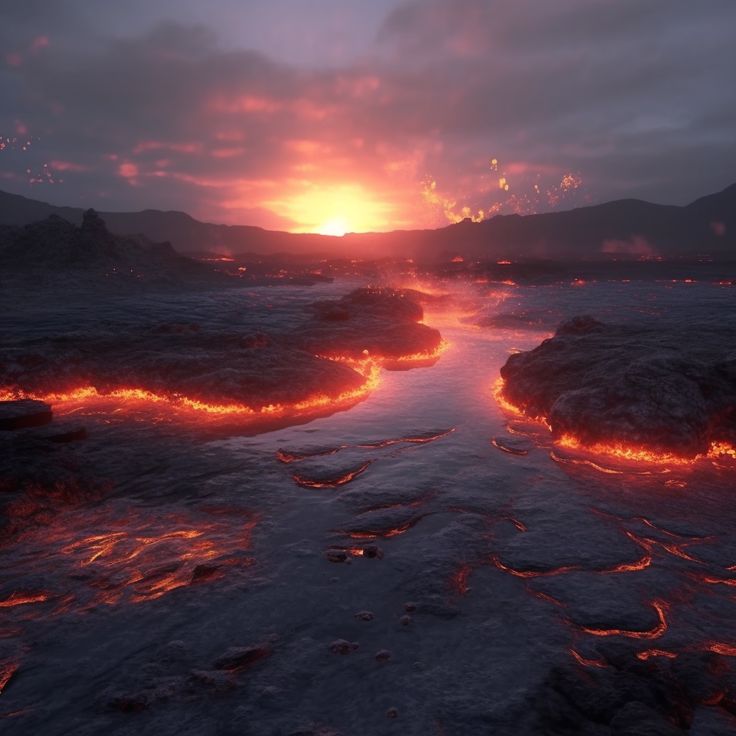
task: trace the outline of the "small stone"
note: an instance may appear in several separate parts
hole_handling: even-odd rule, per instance
[[[386,662],[391,659],[392,655],[390,651],[385,649],[381,649],[375,655],[376,661],[381,662]]]
[[[345,562],[348,558],[348,554],[344,549],[336,548],[330,548],[325,551],[325,556],[328,561],[336,563],[341,563]]]
[[[389,719],[394,719],[398,718],[399,712],[397,708],[396,707],[392,707],[387,710],[386,715]]]
[[[359,648],[359,644],[356,642],[352,642],[342,639],[337,639],[330,644],[330,651],[335,654],[346,655],[351,653]]]
[[[257,646],[245,647],[231,647],[219,658],[214,663],[215,669],[222,670],[238,670],[249,666],[264,658],[268,657],[272,652],[271,647],[266,644]]]
[[[414,602],[406,602],[404,605],[404,609],[409,613],[415,612],[417,608],[417,604]]]
[[[494,437],[491,441],[492,445],[503,452],[514,455],[521,456],[526,456],[533,447],[533,443],[526,439],[511,437]]]
[[[0,401],[0,430],[15,430],[41,426],[48,424],[53,420],[51,406],[45,402],[29,399],[22,400]]]
[[[375,545],[367,545],[363,547],[363,556],[367,558],[375,558],[379,559],[383,558],[383,552],[379,546]]]
[[[404,615],[399,618],[399,623],[403,626],[409,626],[412,622],[413,620],[411,616],[407,614]]]
[[[354,614],[354,616],[357,619],[363,621],[370,621],[374,619],[374,613],[370,611],[360,611]]]

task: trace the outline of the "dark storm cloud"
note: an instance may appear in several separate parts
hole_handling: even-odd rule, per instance
[[[425,70],[444,91],[447,103],[436,118],[445,136],[486,138],[501,155],[525,158],[580,170],[603,196],[629,193],[683,200],[709,188],[727,184],[734,175],[734,149],[725,142],[732,137],[730,126],[736,104],[728,90],[736,59],[731,29],[736,26],[736,5],[726,0],[693,3],[676,0],[564,1],[544,4],[527,0],[507,3],[472,0],[430,0],[404,5],[386,19],[379,39],[401,59]]]
[[[736,170],[732,134],[736,108],[730,80],[736,61],[730,30],[736,26],[736,3],[726,0],[687,3],[680,0],[564,0],[553,3],[464,0],[426,0],[400,5],[387,14],[370,52],[340,66],[285,63],[276,49],[270,54],[224,44],[215,12],[210,26],[187,23],[186,4],[160,3],[182,22],[159,22],[144,34],[104,27],[104,12],[81,0],[43,4],[35,0],[3,7],[0,40],[7,51],[0,77],[0,94],[12,103],[0,111],[0,134],[35,135],[33,154],[2,151],[0,169],[9,187],[26,194],[27,160],[33,173],[49,161],[65,183],[44,198],[68,201],[106,199],[110,207],[173,207],[216,219],[251,220],[270,226],[289,226],[300,217],[285,201],[317,186],[356,182],[392,205],[391,224],[426,224],[444,210],[455,213],[464,205],[493,211],[492,205],[534,210],[576,203],[582,193],[595,200],[624,196],[682,202],[730,183]],[[572,197],[559,197],[559,182],[569,171],[585,183]],[[428,198],[434,210],[421,202],[422,181],[435,179],[437,196]],[[498,171],[489,170],[490,158],[498,158]]]

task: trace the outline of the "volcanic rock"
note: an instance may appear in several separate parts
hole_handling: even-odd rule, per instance
[[[346,655],[351,653],[359,648],[359,644],[356,642],[352,642],[342,639],[334,640],[330,645],[330,651],[335,654]]]
[[[80,228],[56,215],[22,227],[8,228],[4,231],[0,248],[0,272],[15,283],[23,282],[26,288],[35,290],[50,283],[62,285],[68,290],[74,290],[81,286],[88,289],[140,289],[142,284],[155,284],[159,286],[204,285],[232,285],[235,280],[213,270],[210,266],[178,254],[169,243],[155,243],[140,235],[123,237],[110,233],[104,222],[94,210],[86,210]]]
[[[15,430],[46,425],[52,421],[52,411],[50,406],[44,402],[30,399],[6,401],[0,402],[0,430]]]
[[[373,357],[395,359],[408,355],[432,353],[442,343],[439,331],[419,323],[423,317],[423,309],[416,296],[405,291],[386,288],[365,288],[356,290],[338,300],[317,302],[312,305],[313,317],[299,332],[299,341],[307,349],[320,354],[348,357],[357,360]]]
[[[531,417],[547,417],[555,436],[572,435],[585,445],[621,443],[691,457],[708,451],[711,443],[720,441],[732,443],[736,440],[736,353],[732,350],[736,335],[712,325],[696,328],[603,324],[590,317],[577,317],[560,326],[553,338],[546,340],[533,350],[510,356],[501,371],[504,382],[504,396]]]
[[[267,644],[262,645],[245,647],[231,647],[221,656],[214,663],[214,668],[218,670],[238,670],[249,666],[271,655],[273,649]]]

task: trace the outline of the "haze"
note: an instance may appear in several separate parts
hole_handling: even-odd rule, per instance
[[[728,90],[736,60],[732,37],[736,14],[733,1],[566,0],[554,3],[453,0],[342,2],[338,0],[178,2],[103,4],[82,0],[4,2],[0,15],[0,189],[60,204],[118,210],[153,208],[183,210],[207,221],[261,225],[273,229],[327,233],[439,226],[465,218],[484,219],[500,212],[541,212],[625,197],[681,204],[731,183],[736,162],[733,141],[736,105]]]

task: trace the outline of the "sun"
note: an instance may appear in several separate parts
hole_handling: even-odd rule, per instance
[[[339,217],[335,217],[324,222],[317,230],[319,234],[338,237],[342,237],[350,228],[345,218]]]
[[[369,190],[358,184],[324,184],[309,182],[302,182],[295,193],[289,192],[277,199],[264,201],[263,206],[291,220],[295,223],[290,232],[311,233],[340,237],[348,233],[387,230],[392,224],[394,213],[394,206],[388,202],[378,198]]]

